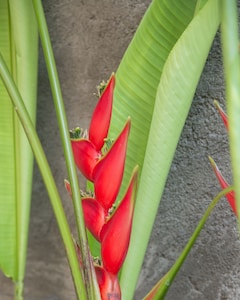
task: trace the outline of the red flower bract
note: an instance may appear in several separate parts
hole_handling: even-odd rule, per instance
[[[121,267],[126,256],[129,244],[132,225],[133,214],[135,201],[137,180],[138,169],[137,166],[134,170],[131,180],[126,193],[123,199],[110,219],[104,226],[101,233],[101,238],[102,244],[101,251],[103,266],[107,271],[114,274],[118,273]]]
[[[93,172],[93,178],[95,191],[95,195],[98,202],[107,210],[112,206],[116,199],[116,197],[119,191],[123,175],[125,159],[126,157],[127,144],[130,127],[130,119],[128,119],[127,123],[117,139],[108,152],[97,164]]]
[[[104,140],[107,136],[109,128],[112,110],[113,94],[115,83],[115,79],[114,75],[112,75],[98,102],[94,111],[92,117],[89,130],[89,139],[85,138],[81,136],[77,138],[74,136],[71,140],[72,148],[75,161],[76,164],[79,169],[88,180],[92,181],[92,174],[97,162],[102,157],[101,149],[104,144]]]
[[[96,149],[96,150],[100,151],[104,143],[104,139],[107,137],[111,116],[112,110],[113,94],[115,83],[115,79],[114,75],[112,75],[107,86],[106,87],[101,96],[93,113],[89,129],[89,140],[95,145]]]
[[[100,241],[100,233],[105,222],[106,221],[107,213],[104,209],[95,199],[91,198],[82,198],[82,203],[84,216],[85,224],[88,229],[97,240]]]
[[[71,141],[73,153],[76,165],[82,173],[88,180],[92,181],[92,177],[93,171],[97,163],[101,157],[101,153],[97,151],[94,145],[89,141],[85,139],[72,139]]]
[[[121,298],[121,292],[119,283],[117,275],[112,274],[106,271],[103,267],[99,266],[95,266],[95,270],[98,283],[100,291],[101,296],[101,300],[109,300],[113,299],[120,300]]]

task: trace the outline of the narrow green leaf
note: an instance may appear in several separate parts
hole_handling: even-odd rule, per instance
[[[144,300],[155,300],[164,299],[165,296],[174,279],[184,262],[191,249],[199,235],[206,222],[212,211],[220,199],[232,190],[234,188],[231,186],[222,191],[212,200],[198,224],[191,237],[182,252],[179,257],[164,277],[158,281],[158,282],[153,288],[144,298]]]
[[[132,130],[130,135],[128,155],[126,169],[126,177],[134,164],[139,163],[142,169],[134,217],[132,236],[129,251],[121,275],[121,286],[124,299],[132,299],[137,280],[139,274],[157,210],[177,144],[188,113],[197,84],[219,24],[219,9],[217,0],[209,0],[191,21],[195,8],[190,1],[154,1],[146,16],[151,15],[147,23],[142,23],[143,27],[136,36],[131,47],[117,73],[117,85],[115,94],[114,111],[112,126],[112,132],[116,129],[126,116],[130,115],[132,119]],[[144,49],[145,42],[151,50]],[[161,27],[166,28],[163,33]],[[157,88],[156,102],[154,102]]]
[[[21,299],[25,269],[30,203],[31,196],[32,178],[33,157],[31,149],[13,108],[8,98],[9,97],[1,81],[0,84],[1,103],[0,116],[0,187],[1,191],[0,198],[0,267],[7,276],[11,277],[17,282],[16,289],[16,295]],[[31,1],[29,0],[2,0],[0,3],[0,50],[6,61],[14,79],[20,91],[33,122],[35,122],[36,100],[37,74],[38,37],[35,17]]]

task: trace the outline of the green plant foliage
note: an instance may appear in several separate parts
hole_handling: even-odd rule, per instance
[[[164,299],[165,296],[170,286],[181,267],[187,257],[187,256],[199,235],[201,231],[212,211],[215,207],[219,200],[233,189],[232,185],[219,193],[212,201],[209,205],[205,212],[194,231],[188,242],[184,248],[182,252],[171,268],[157,283],[146,296],[143,300],[153,300]]]
[[[110,137],[114,135],[122,126],[127,117],[131,115],[132,123],[123,188],[125,188],[125,182],[135,164],[139,164],[142,173],[140,178],[130,248],[121,275],[121,285],[124,299],[132,299],[156,213],[177,144],[188,113],[197,84],[219,24],[219,5],[217,0],[208,0],[204,6],[195,1],[179,1],[175,0],[167,1],[159,0],[152,3],[140,25],[137,32],[122,61],[116,75],[116,85]],[[202,8],[196,11],[196,5]]]
[[[157,89],[165,63],[173,47],[192,19],[194,15],[197,1],[173,0],[169,1],[161,0],[155,0],[150,6],[138,28],[138,29],[123,58],[116,73],[116,86],[114,92],[114,100],[113,113],[109,136],[113,138],[118,135],[128,116],[132,118],[132,126],[129,139],[129,144],[131,145],[128,149],[127,159],[125,171],[124,182],[121,192],[123,193],[132,171],[135,165],[139,163],[140,173],[142,168],[149,134]]]
[[[0,81],[1,108],[0,111],[0,187],[1,191],[0,196],[0,269],[4,272],[6,276],[10,277],[17,282],[16,293],[20,295],[21,293],[25,269],[28,229],[30,205],[32,181],[33,156],[25,135],[3,85],[2,81]],[[32,5],[31,0],[0,0],[0,50],[5,60],[20,91],[33,122],[35,122],[36,100],[37,74],[38,38],[35,16]]]

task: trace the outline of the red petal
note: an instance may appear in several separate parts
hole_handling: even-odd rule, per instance
[[[76,165],[82,173],[88,180],[92,181],[92,176],[93,170],[101,156],[101,154],[99,153],[91,142],[85,139],[72,139],[71,141],[73,153]]]
[[[101,300],[109,300],[113,299],[120,300],[121,298],[121,292],[119,283],[118,278],[116,275],[112,274],[109,273],[100,266],[95,266],[95,270],[98,283],[100,291],[101,296]]]
[[[135,168],[133,175],[126,193],[122,201],[119,206],[114,213],[111,218],[103,228],[101,234],[102,245],[101,250],[102,259],[104,268],[109,272],[114,274],[118,273],[123,263],[126,256],[129,244],[131,231],[135,199],[136,191],[137,178],[138,168]]]
[[[107,86],[103,92],[101,96],[93,113],[90,125],[89,132],[89,137],[90,141],[94,144],[97,150],[100,151],[104,143],[104,138],[108,137],[107,136],[110,122],[112,110],[113,94],[113,92],[115,84],[115,79],[114,75],[112,75]]]
[[[95,194],[96,198],[107,211],[115,201],[120,187],[123,175],[125,159],[126,157],[127,143],[130,127],[130,118],[126,124],[124,128],[119,136],[106,155],[98,162],[94,170],[93,175],[94,184],[95,190]]]
[[[222,175],[219,169],[214,160],[210,157],[209,158],[209,159],[215,174],[222,188],[223,189],[227,188],[229,185]],[[232,191],[228,193],[227,192],[226,197],[229,203],[232,208],[233,212],[237,215],[237,211],[236,204],[235,195],[234,191]]]
[[[100,233],[104,224],[106,219],[107,213],[103,208],[95,199],[91,198],[82,198],[82,204],[84,216],[85,224],[88,229],[96,239],[100,241]]]
[[[228,128],[228,118],[226,114],[221,107],[218,101],[216,100],[214,100],[214,104],[216,108],[217,108],[220,115],[226,128],[227,130]]]

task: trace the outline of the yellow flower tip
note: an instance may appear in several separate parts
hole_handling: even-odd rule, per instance
[[[209,160],[211,165],[214,170],[218,170],[219,172],[219,169],[216,163],[211,156],[208,156]]]
[[[215,98],[213,102],[214,104],[214,105],[218,110],[220,108],[220,104],[219,103]]]

